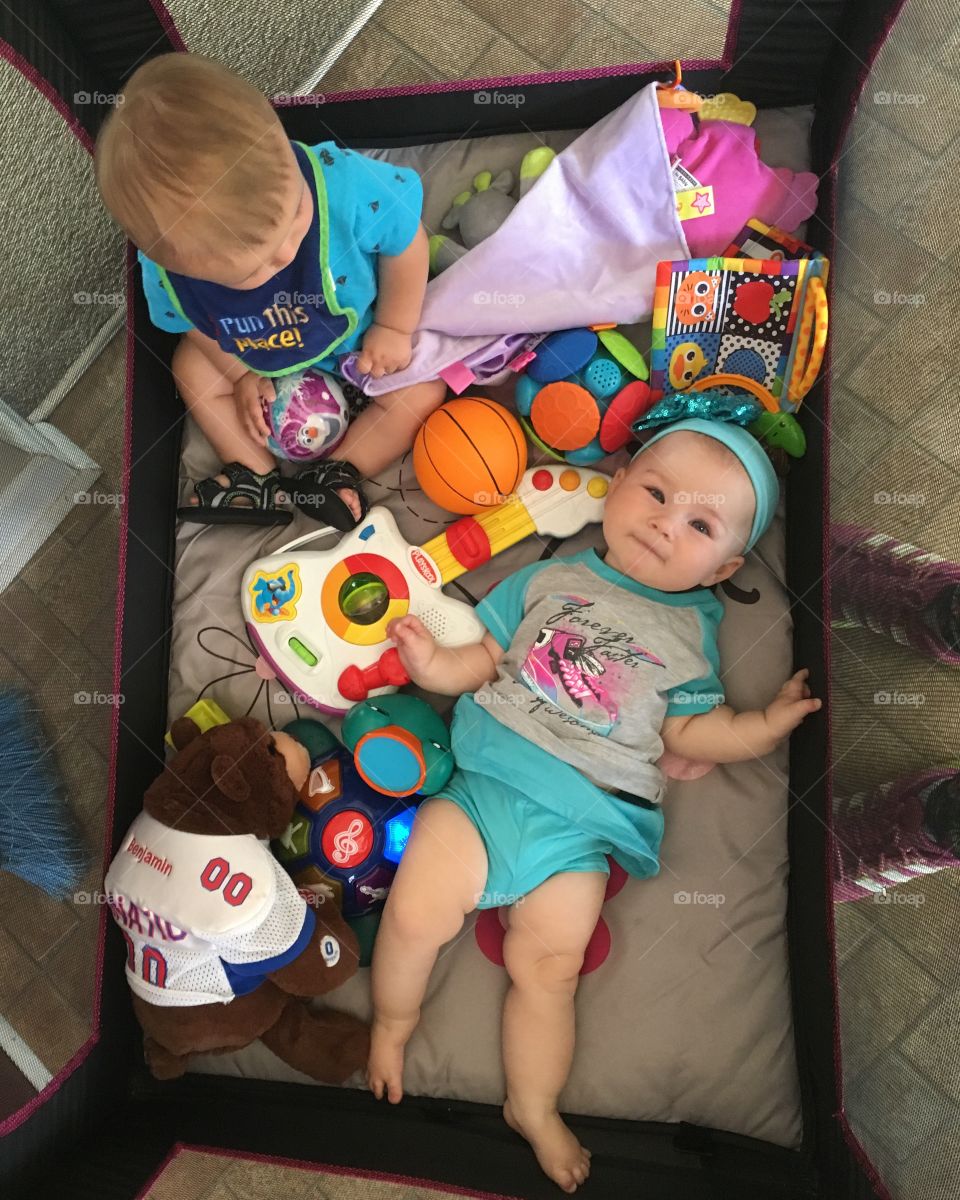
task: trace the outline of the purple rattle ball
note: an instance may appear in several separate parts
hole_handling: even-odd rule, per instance
[[[349,420],[348,408],[341,385],[333,376],[314,368],[273,379],[277,398],[272,403],[263,405],[264,416],[271,432],[267,445],[271,452],[281,458],[296,462],[314,461],[328,456],[345,436]]]

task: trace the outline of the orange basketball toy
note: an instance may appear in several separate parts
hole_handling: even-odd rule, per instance
[[[421,488],[434,503],[450,512],[466,515],[479,513],[498,505],[517,488],[527,464],[527,446],[519,421],[502,406],[486,398],[466,396],[448,401],[429,416],[418,433],[413,448],[413,467]]]

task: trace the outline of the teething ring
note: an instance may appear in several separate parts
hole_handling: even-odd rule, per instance
[[[809,280],[807,297],[799,335],[794,368],[788,384],[787,399],[797,408],[816,380],[824,357],[829,323],[828,305],[823,281],[818,276]]]
[[[754,380],[744,376],[728,373],[717,373],[696,381],[686,390],[698,392],[721,386],[735,387],[747,392],[755,397],[767,411],[774,413],[780,413],[780,406],[769,390]]]

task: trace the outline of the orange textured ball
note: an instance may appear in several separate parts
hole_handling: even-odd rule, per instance
[[[457,514],[476,514],[496,506],[517,488],[527,464],[527,446],[521,427],[515,416],[502,406],[485,398],[468,396],[453,399],[432,413],[421,427],[413,446],[413,467],[419,483],[425,494],[440,507]]]

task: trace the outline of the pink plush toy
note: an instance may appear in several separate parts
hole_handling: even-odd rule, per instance
[[[751,127],[722,120],[703,120],[696,124],[691,113],[675,109],[660,109],[660,116],[671,161],[677,163],[703,187],[712,186],[715,211],[711,214],[682,220],[692,258],[720,255],[752,217],[790,232],[812,215],[816,207],[817,177],[811,173],[796,173],[789,169],[768,167],[758,156],[755,131]]]

